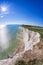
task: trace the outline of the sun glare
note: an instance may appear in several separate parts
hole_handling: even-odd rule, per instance
[[[1,28],[6,27],[6,25],[1,24],[0,27]]]
[[[2,6],[1,9],[2,12],[6,12],[7,11],[7,7],[6,6]]]

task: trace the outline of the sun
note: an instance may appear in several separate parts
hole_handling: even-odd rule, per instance
[[[3,18],[5,14],[8,14],[8,6],[6,5],[2,5],[0,6],[0,10],[1,14],[0,12],[0,17]]]
[[[2,12],[6,12],[7,11],[7,7],[6,6],[2,6],[1,9]]]

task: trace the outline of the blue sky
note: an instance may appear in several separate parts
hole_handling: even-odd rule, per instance
[[[32,25],[30,24],[35,25],[43,26],[43,0],[0,0],[0,7],[1,9],[1,5],[8,7],[8,14],[7,12],[5,13],[1,13],[1,10],[0,13],[0,23],[17,23],[22,24],[20,23],[24,24],[28,24]]]

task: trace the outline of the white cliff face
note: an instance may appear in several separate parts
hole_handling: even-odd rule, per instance
[[[18,53],[15,55],[14,56],[12,59],[8,58],[10,59],[0,60],[0,65],[14,65],[14,61],[15,63],[16,61],[20,56],[20,54],[22,54],[26,51],[31,49],[32,50],[33,49],[33,45],[35,45],[40,42],[40,34],[37,32],[31,31],[27,29],[21,27],[22,32],[23,40],[22,40],[24,44],[24,48],[22,52]]]
[[[24,51],[30,50],[31,49],[32,50],[33,49],[33,45],[34,45],[40,42],[40,34],[37,32],[31,31],[27,29],[23,28],[22,27],[23,33],[23,40],[24,44],[25,48],[24,46]]]

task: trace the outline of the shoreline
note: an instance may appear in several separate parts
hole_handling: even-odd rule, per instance
[[[24,45],[25,46],[22,52],[20,52],[13,56],[13,58],[8,58],[8,59],[0,60],[0,63],[2,62],[2,63],[5,62],[6,63],[7,61],[8,65],[11,65],[11,63],[10,62],[16,62],[17,59],[20,58],[21,55],[27,51],[29,50],[32,50],[33,49],[33,45],[34,45],[40,42],[40,34],[38,32],[31,31],[25,28],[22,28],[23,40],[22,41],[24,42]],[[33,42],[33,39],[35,39],[36,38],[37,40],[37,43],[36,40]],[[7,65],[7,64],[3,64],[3,65]],[[28,35],[30,35],[29,37]],[[2,65],[1,63],[0,65]],[[36,35],[34,36],[34,35]],[[34,44],[34,43],[36,43]],[[30,32],[31,32],[31,33]],[[31,36],[32,35],[32,36]],[[15,61],[14,60],[15,60]],[[10,63],[10,64],[9,64]]]

